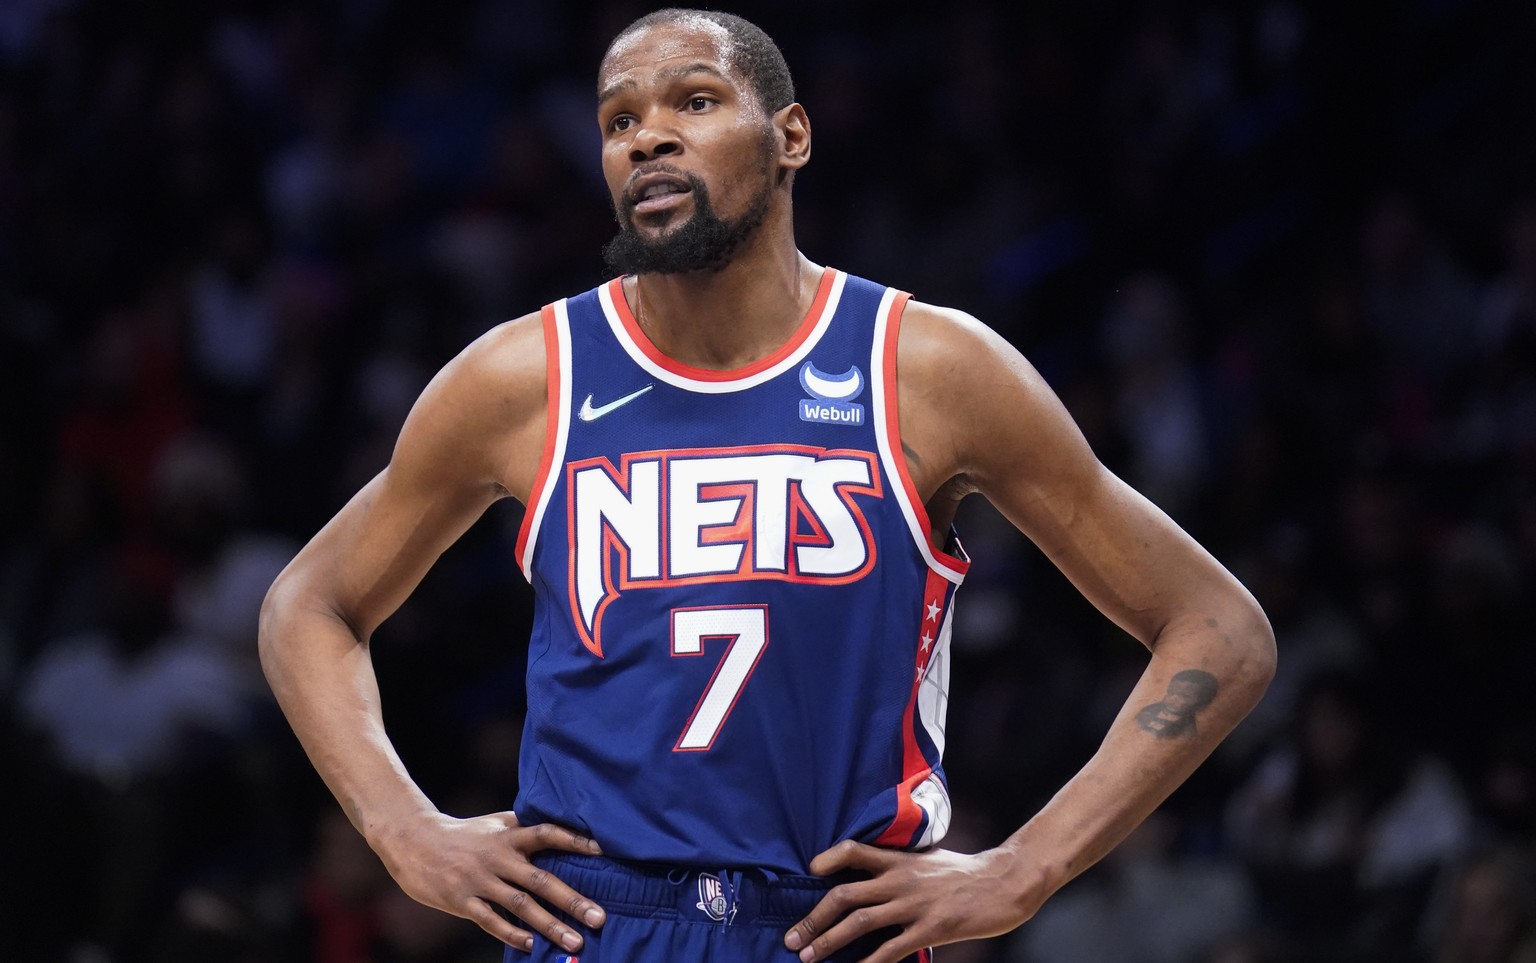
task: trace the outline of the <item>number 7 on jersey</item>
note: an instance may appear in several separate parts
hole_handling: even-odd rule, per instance
[[[673,751],[705,751],[711,747],[768,643],[767,608],[761,605],[673,609],[671,613],[671,653],[674,657],[703,655],[706,642],[724,640],[728,646],[678,740]]]

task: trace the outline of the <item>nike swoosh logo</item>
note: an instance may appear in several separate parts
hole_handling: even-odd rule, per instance
[[[589,422],[594,421],[606,415],[641,396],[654,388],[654,384],[648,384],[643,388],[610,402],[597,407],[592,406],[593,397],[590,393],[584,401],[578,412],[578,416],[582,421]]]

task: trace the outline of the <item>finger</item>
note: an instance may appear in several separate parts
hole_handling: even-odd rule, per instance
[[[854,909],[828,930],[817,937],[799,951],[799,959],[804,963],[824,959],[860,937],[893,924],[895,916],[885,904],[877,906],[861,906]]]
[[[535,895],[546,904],[557,908],[573,919],[580,920],[586,925],[595,929],[603,925],[606,918],[605,911],[596,903],[579,893],[554,874],[532,863],[519,862],[503,867],[501,874],[502,878],[512,881],[521,889]]]
[[[490,888],[486,898],[502,906],[545,937],[554,945],[562,947],[573,953],[581,948],[584,941],[580,933],[556,918],[528,893],[503,883]]]
[[[846,869],[859,869],[875,873],[887,866],[895,855],[896,851],[865,845],[852,840],[844,840],[819,854],[811,861],[809,868],[812,875],[825,876]]]
[[[873,880],[836,886],[827,892],[805,918],[796,924],[786,933],[785,944],[792,951],[800,950],[831,930],[841,920],[853,911],[882,902]]]
[[[487,933],[509,946],[526,952],[532,950],[533,938],[531,933],[512,924],[499,914],[484,900],[477,898],[471,898],[465,913],[466,918],[477,924]]]
[[[517,832],[515,847],[526,855],[545,850],[559,850],[588,855],[601,855],[601,848],[595,840],[558,825],[547,823],[520,828]]]

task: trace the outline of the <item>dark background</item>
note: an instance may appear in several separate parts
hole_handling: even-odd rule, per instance
[[[888,3],[827,0],[737,7],[781,41],[815,128],[815,159],[795,184],[800,243],[807,256],[975,313],[1025,352],[1061,395],[1105,463],[1152,497],[1251,586],[1277,628],[1281,673],[1258,711],[1147,827],[1011,938],[939,953],[948,961],[1488,961],[1533,960],[1536,743],[1532,621],[1536,507],[1536,4],[1466,0],[947,4],[896,16]],[[488,326],[605,279],[598,251],[613,229],[596,162],[594,70],[609,37],[648,6],[502,0],[142,3],[6,0],[0,7],[0,716],[9,812],[0,844],[0,956],[17,960],[472,961],[500,959],[478,930],[400,897],[341,817],[272,704],[254,660],[256,606],[276,570],[385,460],[406,409],[433,372]],[[982,504],[967,504],[960,522],[975,565],[960,600],[947,758],[960,849],[994,845],[1030,815],[1092,751],[1145,658]],[[390,729],[410,767],[440,806],[461,816],[511,805],[529,597],[510,552],[520,508],[507,502],[474,527],[374,641]]]

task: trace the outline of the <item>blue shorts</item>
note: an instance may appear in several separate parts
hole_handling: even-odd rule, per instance
[[[839,880],[770,874],[763,871],[707,871],[552,852],[538,854],[533,861],[602,907],[607,915],[606,924],[596,932],[557,911],[555,915],[583,934],[585,944],[575,955],[535,932],[532,954],[507,947],[503,963],[798,963],[798,955],[783,946],[787,929],[802,919]],[[836,963],[854,963],[870,954],[895,931],[870,934],[829,958]],[[923,950],[902,963],[930,963],[930,954]]]

